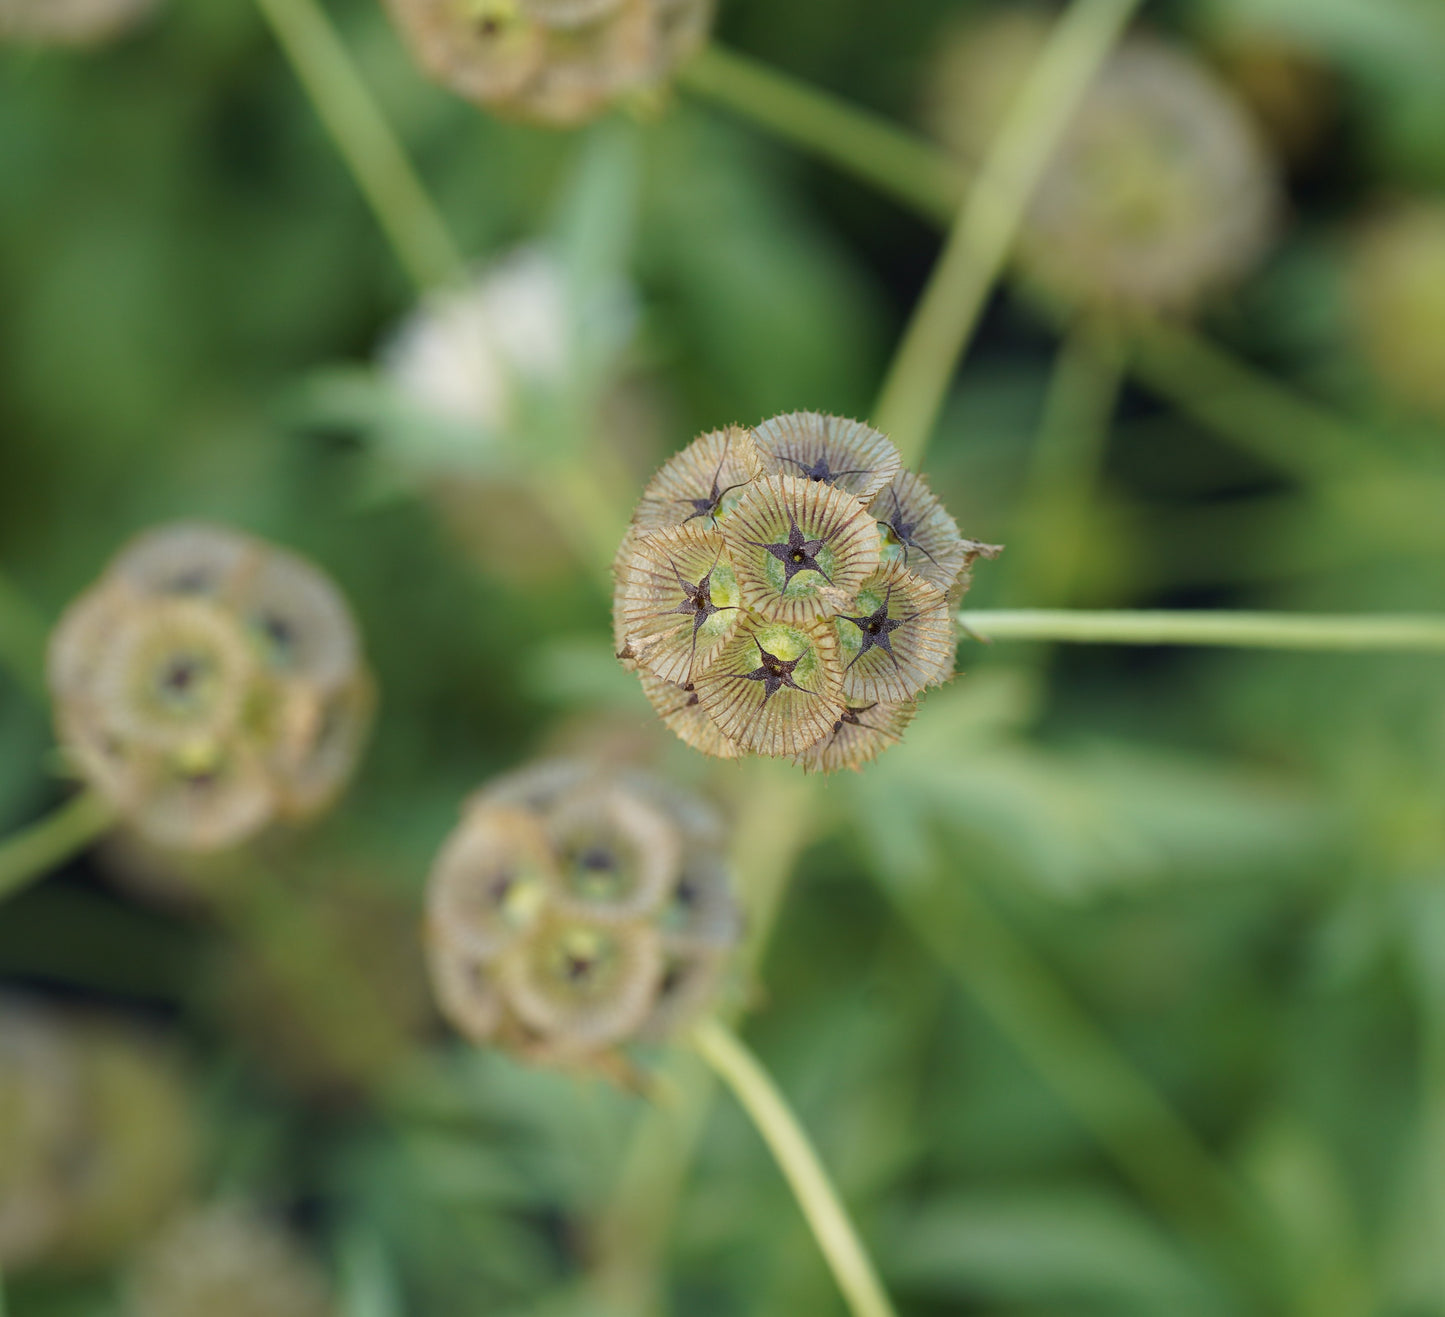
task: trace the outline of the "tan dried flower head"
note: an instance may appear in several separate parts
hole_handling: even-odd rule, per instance
[[[883,434],[855,421],[805,411],[774,417],[751,430],[737,425],[704,435],[668,461],[646,487],[614,563],[614,632],[619,660],[638,673],[647,697],[667,725],[692,747],[722,759],[751,753],[792,759],[810,771],[858,767],[901,737],[922,691],[951,677],[956,643],[953,611],[977,557],[997,554],[997,547],[965,539],[921,476],[901,469],[899,453]]]
[[[387,0],[389,9],[418,62],[431,77],[473,102],[504,115],[555,125],[571,125],[595,118],[613,103],[659,86],[705,40],[712,18],[713,0]]]
[[[327,1279],[318,1264],[285,1227],[248,1204],[225,1202],[192,1212],[172,1223],[137,1259],[129,1279],[127,1317],[328,1317],[335,1312]]]
[[[47,668],[62,745],[77,771],[148,841],[180,849],[210,850],[236,843],[277,819],[305,818],[332,801],[354,768],[370,721],[373,695],[352,616],[332,582],[298,556],[221,526],[183,523],[145,533],[121,552],[98,582],[68,609],[51,639]]]
[[[74,1018],[43,1007],[0,999],[0,1266],[8,1272],[37,1267],[91,1267],[105,1265],[128,1250],[178,1205],[190,1180],[194,1148],[189,1106],[172,1060],[147,1039],[108,1021]]]
[[[1038,188],[1019,239],[1019,269],[1047,295],[1068,301],[1146,310],[1189,310],[1205,297],[1240,282],[1261,259],[1273,235],[1281,202],[1278,172],[1258,129],[1227,85],[1188,53],[1156,39],[1133,36],[1113,52],[1075,115]],[[1025,11],[967,26],[945,45],[935,70],[928,110],[936,134],[974,164],[988,148],[1018,87],[1045,44],[1049,24],[1035,12]]]
[[[1355,329],[1365,354],[1382,383],[1407,405],[1437,418],[1445,418],[1445,203],[1415,200],[1378,212],[1356,233],[1351,254],[1350,287]]]
[[[576,761],[558,761],[503,778],[473,798],[434,866],[427,894],[427,948],[435,993],[444,1014],[468,1039],[499,1044],[530,1061],[619,1072],[623,1048],[631,1043],[659,1041],[714,998],[740,925],[722,858],[723,827],[709,807],[642,774],[607,772]]]
[[[72,46],[88,46],[114,39],[137,25],[156,7],[158,0],[0,0],[0,43]]]

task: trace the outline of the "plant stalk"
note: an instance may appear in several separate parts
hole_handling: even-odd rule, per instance
[[[11,897],[47,875],[63,863],[86,849],[112,826],[116,817],[113,808],[94,792],[84,791],[74,796],[63,805],[0,844],[0,902]]]
[[[693,1041],[699,1053],[732,1091],[769,1147],[794,1194],[854,1317],[895,1317],[894,1310],[850,1218],[806,1134],[768,1073],[732,1030],[714,1018],[703,1021],[694,1030]]]
[[[1445,615],[1415,614],[1304,614],[1222,611],[1020,609],[1016,610],[968,610],[958,615],[964,635],[986,642],[1002,640],[1111,644],[1205,646],[1346,652],[1445,653]]]
[[[876,425],[893,439],[907,463],[915,463],[923,454],[952,378],[974,332],[988,296],[1000,276],[1033,193],[1074,113],[1140,0],[1076,0],[1055,26],[1035,66],[1031,69],[958,212],[940,256],[890,368],[875,415]]]

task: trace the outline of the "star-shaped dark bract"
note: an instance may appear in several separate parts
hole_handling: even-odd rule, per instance
[[[765,702],[785,686],[808,694],[814,693],[798,685],[793,678],[793,673],[802,656],[792,660],[783,660],[765,650],[754,637],[754,642],[759,652],[760,666],[752,672],[738,675],[739,679],[763,682]]]
[[[919,521],[908,522],[904,520],[900,501],[896,489],[890,488],[894,506],[893,517],[883,522],[903,549],[903,563],[907,565],[909,549],[916,549],[937,566],[936,558],[913,536]]]
[[[831,583],[831,579],[818,563],[816,556],[826,543],[824,539],[806,539],[794,519],[790,517],[790,531],[787,541],[774,543],[753,542],[764,548],[783,564],[785,572],[784,589],[799,572],[807,570],[816,571]]]
[[[897,667],[898,661],[891,648],[891,633],[912,619],[907,618],[895,619],[888,616],[891,588],[888,597],[871,615],[854,617],[840,614],[841,620],[847,620],[859,627],[862,635],[862,647],[849,664],[849,668],[876,646],[885,651]]]
[[[726,450],[715,471],[708,494],[702,498],[685,498],[678,501],[687,503],[694,511],[684,520],[684,524],[699,517],[706,517],[716,520],[723,498],[733,490],[742,487],[747,481],[739,482],[720,489],[720,474],[727,457]]]
[[[867,469],[849,469],[834,471],[830,469],[828,456],[824,452],[811,466],[798,458],[790,457],[784,459],[798,466],[803,477],[812,482],[833,484],[840,477],[856,474],[868,475]]]
[[[679,587],[683,590],[684,598],[671,612],[693,616],[693,634],[695,643],[697,631],[712,616],[723,609],[712,602],[710,589],[711,569],[694,585],[687,582],[678,571],[674,563],[673,568]]]

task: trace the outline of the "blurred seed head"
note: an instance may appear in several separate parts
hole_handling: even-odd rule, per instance
[[[1381,382],[1407,406],[1437,418],[1445,418],[1445,202],[1419,200],[1399,203],[1376,214],[1355,233],[1351,255],[1350,286],[1356,332],[1365,354]]]
[[[1020,270],[1043,294],[1067,302],[1142,311],[1189,311],[1201,301],[1242,281],[1264,255],[1273,234],[1281,202],[1277,171],[1258,129],[1227,85],[1187,52],[1150,37],[1131,37],[1116,48],[1083,100],[1038,186],[1020,235],[1018,255]],[[974,165],[982,160],[1047,37],[1048,21],[1030,9],[966,26],[950,37],[937,60],[926,112],[940,140]]]
[[[534,1062],[609,1070],[626,1045],[660,1041],[715,998],[740,929],[722,852],[726,830],[707,805],[642,773],[600,769],[578,761],[556,761],[500,779],[474,797],[434,865],[428,890],[427,945],[434,989],[443,1012],[458,1030],[475,1042],[497,1043]]]
[[[61,742],[75,769],[148,841],[179,849],[212,850],[236,843],[277,819],[307,818],[330,803],[355,767],[370,720],[373,697],[353,619],[334,585],[312,565],[290,553],[223,527],[184,523],[145,533],[120,553],[97,583],[68,609],[51,638],[47,669]]]
[[[175,1207],[185,1193],[192,1172],[194,1138],[188,1101],[172,1058],[148,1038],[110,1021],[78,1017],[11,999],[0,999],[0,1268],[18,1272],[33,1268],[90,1268],[106,1265],[129,1249]]]
[[[614,103],[655,90],[705,40],[711,24],[713,0],[388,0],[389,9],[419,64],[431,77],[464,97],[499,114],[560,126],[580,123],[598,116]]]
[[[285,1227],[248,1204],[225,1202],[192,1212],[172,1223],[138,1258],[129,1277],[127,1317],[328,1317],[335,1312],[327,1279],[316,1262]]]
[[[857,421],[803,411],[772,418],[751,431],[738,425],[704,435],[665,463],[645,489],[614,562],[614,638],[619,661],[639,675],[645,694],[664,722],[690,746],[722,759],[751,753],[790,759],[811,771],[860,766],[902,736],[921,692],[952,677],[956,640],[953,613],[977,557],[996,555],[997,547],[965,539],[921,476],[901,469],[899,453],[884,435]]]
[[[89,46],[115,39],[137,25],[157,6],[158,0],[0,0],[0,43],[70,46]]]

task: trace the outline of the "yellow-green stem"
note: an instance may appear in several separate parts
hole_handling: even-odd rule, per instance
[[[1111,644],[1230,647],[1348,652],[1445,653],[1445,615],[1417,614],[1304,614],[1216,611],[1020,609],[1016,610],[964,610],[958,618],[965,635],[985,642],[1000,640]]]
[[[7,899],[47,875],[63,863],[85,850],[115,823],[115,811],[96,794],[87,791],[77,794],[57,809],[0,844],[0,901]]]
[[[407,273],[420,289],[426,289],[457,280],[464,270],[464,262],[443,221],[318,0],[257,0],[258,7],[268,22],[322,122],[340,152]]]
[[[873,420],[894,440],[907,461],[917,461],[925,449],[953,375],[973,333],[989,293],[1000,276],[1032,194],[1075,110],[1140,0],[1076,0],[1055,27],[1038,60],[1027,76],[955,219],[939,259],[892,364]]]
[[[895,1317],[894,1310],[849,1216],[807,1136],[766,1070],[733,1032],[715,1018],[699,1023],[692,1037],[697,1050],[734,1093],[774,1155],[820,1247],[854,1317]]]

